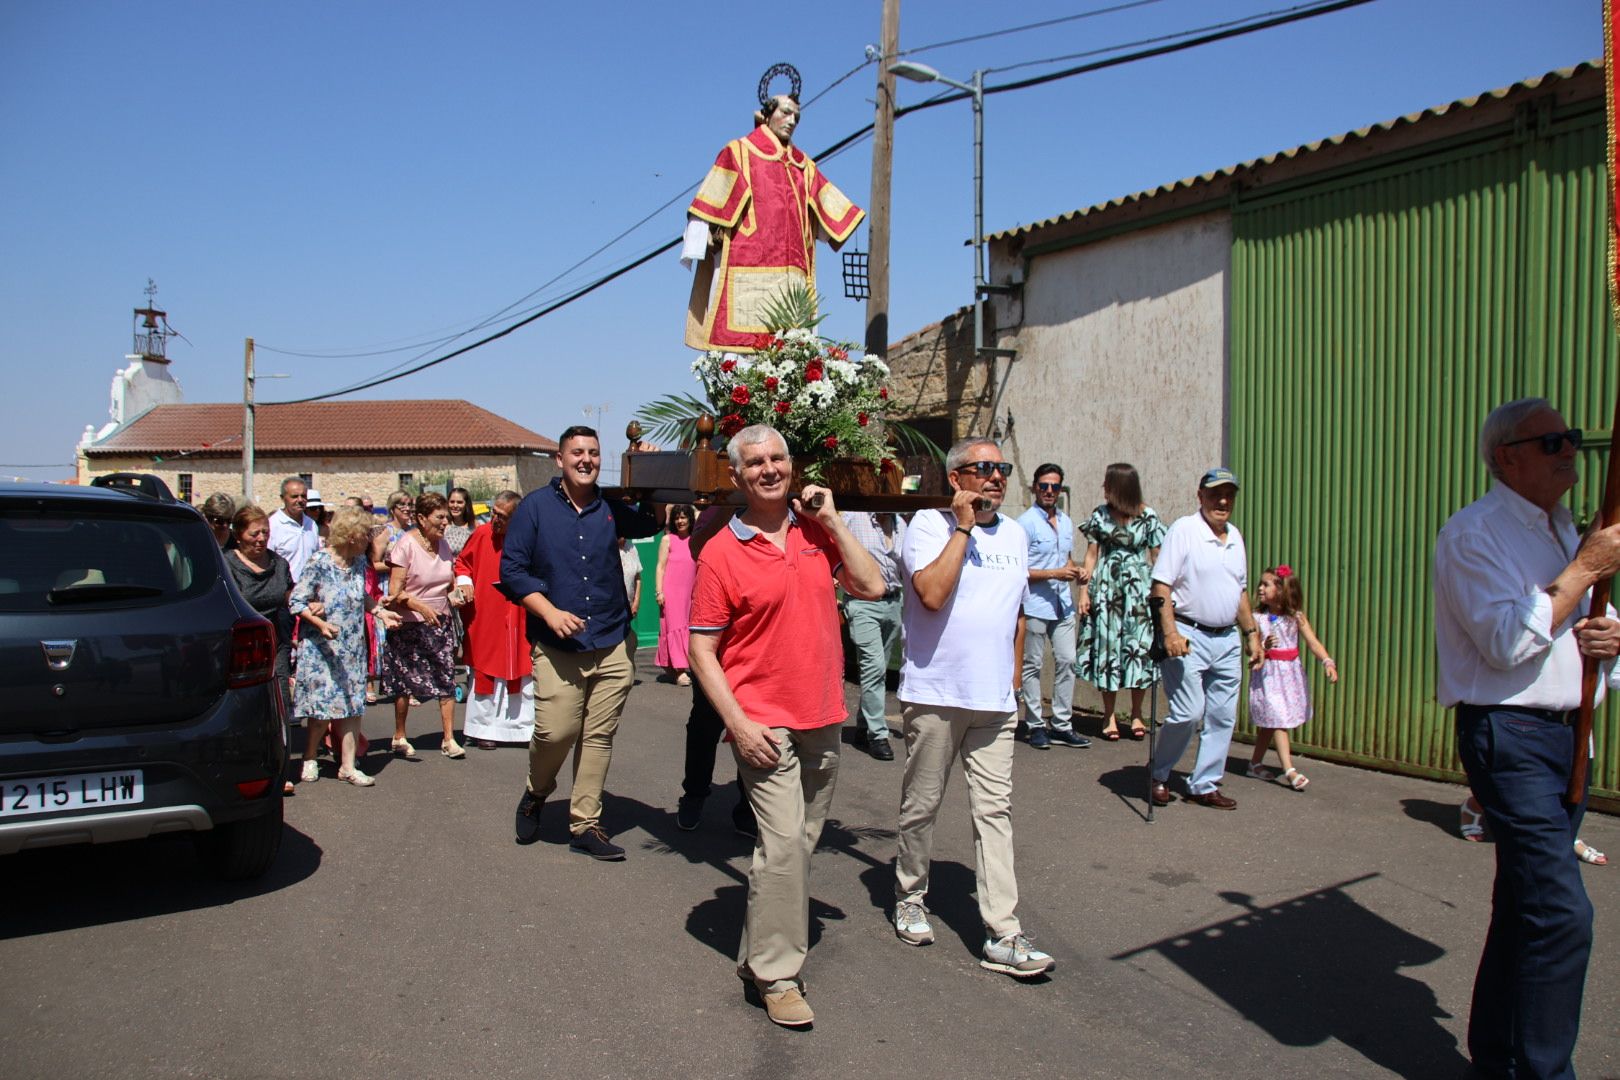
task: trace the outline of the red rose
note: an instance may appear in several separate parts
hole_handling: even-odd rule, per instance
[[[777,414],[782,415],[786,415],[790,409],[790,404],[785,401],[778,401],[774,407]]]
[[[848,356],[847,351],[839,347],[834,346],[829,348],[828,352],[831,357],[840,361],[847,360]]]
[[[751,395],[747,386],[739,384],[735,387],[730,396],[731,400],[738,405],[748,405],[751,399]]]
[[[880,400],[887,400],[889,396],[887,388],[880,388],[879,393]]]
[[[857,421],[860,426],[867,426],[869,421],[869,417],[867,413],[863,412],[859,412],[857,416]]]
[[[725,373],[730,373],[736,368],[737,364],[736,360],[729,358],[721,362],[720,370]]]
[[[838,440],[836,436],[827,436],[824,441],[824,446],[828,449],[836,449],[838,444]]]
[[[777,343],[776,337],[770,333],[762,333],[755,336],[754,344],[757,349],[764,350],[774,347]]]
[[[823,377],[824,371],[823,365],[818,361],[812,361],[806,368],[805,378],[807,382],[821,381]]]
[[[743,418],[739,414],[733,413],[722,417],[719,423],[719,427],[721,434],[729,438],[746,426]]]
[[[777,377],[767,377],[764,382],[764,388],[770,391],[774,391],[780,383]]]

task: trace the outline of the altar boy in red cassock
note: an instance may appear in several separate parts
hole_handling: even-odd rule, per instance
[[[825,239],[835,250],[851,237],[866,215],[821,173],[813,160],[790,142],[799,118],[799,104],[789,95],[771,97],[755,117],[759,125],[749,136],[729,142],[721,151],[688,210],[689,222],[682,259],[698,262],[689,306],[685,342],[694,349],[751,353],[758,350],[760,336],[767,331],[762,311],[788,287],[799,283],[815,290],[816,239]]]
[[[528,743],[533,733],[534,713],[532,663],[523,608],[511,602],[497,587],[508,518],[522,497],[514,491],[503,491],[493,499],[490,522],[474,530],[455,563],[456,586],[473,592],[473,605],[461,609],[465,627],[465,654],[474,679],[464,715],[464,735],[482,749],[494,749],[497,743]]]

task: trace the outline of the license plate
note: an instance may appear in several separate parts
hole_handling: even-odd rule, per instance
[[[47,812],[67,811],[107,806],[127,806],[141,803],[144,799],[143,771],[135,769],[101,773],[38,777],[0,782],[0,818]]]

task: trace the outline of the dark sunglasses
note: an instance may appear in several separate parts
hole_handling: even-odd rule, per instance
[[[1555,432],[1513,440],[1500,444],[1503,448],[1530,443],[1538,443],[1542,452],[1549,456],[1558,454],[1561,450],[1563,443],[1567,440],[1572,449],[1579,450],[1583,443],[1584,435],[1582,429],[1571,429],[1561,432]]]
[[[206,520],[212,525],[216,527],[226,527],[230,525],[230,519],[215,516],[205,515]]]
[[[1004,478],[1009,477],[1013,469],[1013,464],[1005,462],[989,462],[981,461],[959,466],[957,472],[971,472],[981,478],[986,478],[994,474],[998,474]]]
[[[1043,492],[1061,491],[1063,486],[1061,482],[1056,483],[1048,482],[1037,482],[1034,486],[1036,490]]]

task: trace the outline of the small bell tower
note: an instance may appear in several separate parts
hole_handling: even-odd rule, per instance
[[[167,340],[176,334],[168,325],[165,311],[155,308],[155,297],[157,288],[153,280],[149,278],[144,291],[147,297],[147,307],[133,309],[133,350],[129,359],[165,365],[169,363],[166,351]]]

